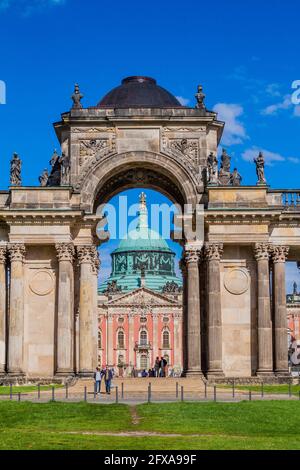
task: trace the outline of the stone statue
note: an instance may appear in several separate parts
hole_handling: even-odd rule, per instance
[[[203,92],[203,87],[200,85],[198,85],[197,92],[195,96],[197,103],[196,107],[197,109],[201,109],[205,110],[206,108],[204,102],[206,96]]]
[[[163,288],[162,292],[165,293],[179,293],[183,290],[182,289],[176,282],[172,281],[171,282],[167,282]]]
[[[108,282],[106,291],[103,293],[108,294],[117,294],[121,292],[122,290],[122,288],[121,287],[117,285],[117,281],[113,280],[115,281]]]
[[[47,169],[44,169],[44,170],[40,177],[39,178],[40,186],[42,187],[46,187],[48,183],[49,178],[49,174]]]
[[[226,186],[230,184],[230,174],[231,158],[227,153],[225,149],[223,149],[221,157],[221,165],[219,175],[219,181],[221,185]]]
[[[218,185],[218,161],[216,155],[213,154],[213,152],[211,152],[207,159],[208,171],[208,184],[211,185]]]
[[[63,153],[60,159],[61,171],[61,185],[63,185],[68,186],[70,183],[70,160],[69,156],[68,156]]]
[[[296,295],[297,295],[298,291],[297,293],[297,284],[295,281],[293,284],[293,294]]]
[[[233,186],[239,186],[241,185],[242,177],[239,173],[237,169],[238,168],[234,168],[234,169],[231,175],[230,176],[230,184]]]
[[[73,99],[73,104],[72,109],[82,109],[83,107],[81,103],[81,101],[84,96],[85,95],[82,95],[80,91],[79,86],[78,84],[75,84],[75,87],[73,95],[71,97],[72,101]]]
[[[11,161],[10,176],[10,185],[13,186],[21,186],[22,182],[21,175],[21,171],[22,163],[17,153],[14,153]]]
[[[52,168],[48,181],[47,185],[50,186],[60,186],[61,182],[61,168],[60,157],[55,149],[51,159],[50,164]]]
[[[265,162],[264,161],[264,157],[262,152],[260,152],[258,157],[255,160],[254,158],[254,162],[256,165],[256,171],[258,179],[257,185],[266,185],[266,181],[264,169]]]

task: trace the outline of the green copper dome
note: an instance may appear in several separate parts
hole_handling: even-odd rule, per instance
[[[175,254],[169,247],[166,241],[156,232],[150,229],[148,225],[148,213],[146,203],[146,197],[143,192],[140,197],[139,220],[136,228],[128,233],[126,238],[121,241],[119,247],[111,253],[112,259],[112,273],[108,280],[100,286],[100,292],[110,291],[121,292],[125,293],[136,289],[143,285],[152,290],[162,292],[166,285],[176,286],[181,289],[182,283],[181,279],[177,278],[175,272]]]

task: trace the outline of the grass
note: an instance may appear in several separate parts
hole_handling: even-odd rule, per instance
[[[38,391],[38,387],[33,385],[31,386],[13,386],[12,388],[13,394],[17,394],[19,393],[24,394],[28,393],[37,392]],[[52,389],[52,387],[58,388],[62,388],[64,386],[56,384],[54,385],[55,384],[52,385],[40,386],[40,390],[43,391],[48,391]],[[0,395],[9,395],[10,393],[10,386],[0,386]]]
[[[281,394],[288,395],[289,391],[289,387],[286,383],[282,385],[264,385],[263,389],[265,394]],[[235,385],[235,390],[248,391],[250,390],[255,393],[261,394],[262,389],[262,385],[251,385],[245,386]],[[292,395],[297,396],[299,396],[300,389],[300,385],[291,385],[291,389]],[[228,389],[232,389],[232,385],[220,385],[219,388]]]
[[[26,402],[6,402],[0,402],[0,420],[3,424],[0,430],[0,450],[11,449],[15,450],[28,449],[61,449],[148,450],[245,449],[300,449],[300,432],[298,424],[300,419],[300,403],[296,401],[277,401],[226,403],[173,403],[140,405],[136,407],[139,421],[135,426],[132,422],[130,406],[124,405],[108,405],[81,403],[59,403],[37,404]],[[162,433],[158,436],[112,436],[108,433],[132,432],[133,431]],[[180,434],[180,436],[164,436],[164,434]],[[97,432],[107,433],[107,435],[96,435]]]

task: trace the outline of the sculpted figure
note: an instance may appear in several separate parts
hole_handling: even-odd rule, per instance
[[[203,92],[203,87],[200,85],[198,85],[197,92],[195,96],[197,103],[196,108],[199,109],[205,109],[205,106],[204,101],[206,96]]]
[[[231,158],[227,153],[225,149],[223,149],[221,157],[221,165],[219,174],[219,178],[220,184],[226,186],[230,184],[230,174]]]
[[[47,169],[45,169],[39,178],[40,186],[42,187],[46,187],[48,183],[49,178],[49,174]]]
[[[22,183],[21,178],[21,169],[22,163],[17,153],[14,153],[11,161],[10,176],[10,182],[11,186],[21,186]]]
[[[218,161],[216,155],[212,154],[214,153],[212,151],[208,157],[207,162],[208,168],[207,166],[208,172],[208,184],[211,185],[218,185]]]
[[[264,166],[265,165],[263,153],[261,151],[256,159],[254,159],[254,163],[256,164],[256,171],[258,179],[257,185],[265,185],[266,183],[265,173]]]
[[[63,153],[61,159],[60,157],[61,173],[61,185],[66,185],[67,187],[70,183],[70,158],[66,155]]]
[[[230,176],[230,184],[233,186],[239,186],[241,185],[242,177],[239,173],[237,169],[238,168],[234,168],[234,169],[231,175]]]
[[[78,83],[77,85],[76,83],[75,86],[74,92],[72,96],[73,104],[72,109],[82,109],[83,107],[81,103],[82,98],[85,97],[81,94]]]

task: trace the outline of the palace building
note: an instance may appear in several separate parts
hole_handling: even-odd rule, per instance
[[[283,381],[289,377],[286,287],[286,261],[300,262],[300,189],[273,190],[265,173],[263,153],[259,153],[252,165],[256,185],[244,186],[237,168],[232,168],[229,154],[224,149],[219,162],[218,151],[225,124],[207,106],[202,86],[198,86],[194,107],[183,106],[173,95],[148,77],[127,77],[94,106],[84,106],[83,96],[77,84],[72,97],[72,109],[63,113],[54,127],[61,150],[52,157],[49,171],[45,170],[39,178],[40,186],[30,187],[22,185],[21,158],[15,153],[11,161],[10,188],[0,192],[0,371],[1,383],[49,380],[65,381],[75,376],[79,378],[92,377],[98,363],[114,365],[122,375],[133,367],[140,369],[152,366],[155,354],[168,356],[170,367],[183,370],[184,376],[206,379],[214,382],[233,379]],[[130,188],[155,189],[182,208],[181,220],[185,229],[180,243],[184,251],[181,262],[182,285],[174,270],[174,254],[163,239],[151,237],[147,223],[145,201],[141,198],[139,230],[148,234],[143,244],[129,236],[112,255],[112,276],[98,293],[101,248],[96,229],[103,218],[97,209],[116,195]],[[202,230],[194,230],[200,217]]]
[[[100,366],[109,365],[117,369],[119,374],[130,375],[133,368],[137,371],[152,368],[157,356],[166,358],[169,366],[175,373],[180,374],[183,368],[183,356],[182,339],[183,335],[182,282],[175,274],[175,253],[171,251],[167,243],[160,235],[149,228],[148,223],[148,214],[145,196],[143,192],[140,197],[140,206],[138,223],[136,229],[128,233],[127,237],[121,241],[119,246],[112,254],[112,273],[108,280],[100,287],[98,304],[99,314],[99,329],[98,360]]]

